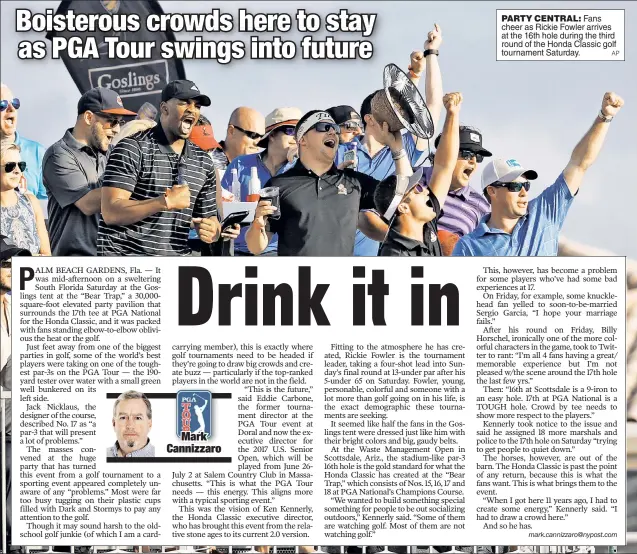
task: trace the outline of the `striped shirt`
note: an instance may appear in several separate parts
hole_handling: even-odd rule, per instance
[[[226,171],[228,164],[229,166],[229,161],[226,155],[222,149],[215,149],[209,152],[215,166],[222,171]]]
[[[491,207],[485,197],[469,185],[455,190],[449,190],[448,194],[445,200],[443,213],[438,222],[438,226],[439,230],[448,231],[461,237],[472,232],[478,225],[483,217],[491,212]],[[427,167],[424,171],[424,176],[427,183],[430,181],[433,167]]]
[[[98,237],[98,255],[186,255],[190,253],[187,241],[192,218],[208,218],[216,216],[216,180],[213,162],[208,154],[189,141],[185,142],[181,157],[173,151],[169,144],[160,123],[153,128],[121,140],[114,148],[109,158],[104,175],[103,186],[118,188],[131,192],[130,199],[140,201],[160,196],[177,182],[179,166],[183,166],[183,172],[190,191],[190,206],[182,210],[164,210],[130,225],[107,225],[100,214]]]

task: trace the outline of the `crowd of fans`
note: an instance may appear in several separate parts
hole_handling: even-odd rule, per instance
[[[78,101],[76,119],[57,142],[46,147],[17,133],[21,103],[6,83],[0,86],[0,219],[3,249],[2,336],[10,339],[10,282],[7,277],[12,254],[69,256],[124,255],[189,255],[194,252],[213,255],[372,256],[555,256],[561,227],[584,176],[601,149],[611,121],[624,103],[616,93],[606,93],[589,129],[575,147],[563,172],[537,198],[529,201],[530,186],[539,176],[516,160],[496,158],[484,146],[480,129],[459,123],[464,96],[458,92],[444,94],[438,58],[443,38],[438,25],[429,33],[423,51],[413,51],[408,69],[411,82],[417,87],[424,74],[424,97],[435,124],[446,111],[441,132],[435,140],[435,154],[428,153],[428,142],[405,131],[392,131],[371,107],[375,90],[363,100],[359,111],[348,104],[302,112],[298,107],[275,107],[266,117],[251,107],[237,107],[230,115],[224,140],[217,141],[210,123],[200,111],[211,106],[211,100],[190,80],[173,81],[164,88],[155,120],[135,118],[114,90],[98,87],[85,92]],[[232,203],[253,201],[253,218],[246,224],[221,225]],[[482,172],[482,194],[469,185],[478,165],[487,162]],[[276,196],[262,199],[260,190],[276,186]],[[40,200],[47,200],[47,214],[43,213]],[[224,242],[233,248],[210,247]]]
[[[216,255],[405,256],[556,255],[558,235],[584,174],[601,149],[610,121],[624,103],[618,95],[606,92],[595,121],[577,145],[562,174],[535,199],[529,202],[529,190],[538,173],[515,160],[495,158],[482,144],[482,133],[474,127],[459,124],[461,93],[444,94],[438,57],[443,39],[438,25],[429,33],[423,50],[411,53],[409,78],[416,87],[424,74],[424,99],[435,124],[446,109],[442,131],[435,140],[436,153],[428,155],[428,141],[404,131],[393,132],[372,108],[375,90],[362,101],[360,112],[347,104],[303,113],[297,107],[277,107],[265,117],[250,107],[238,107],[230,114],[225,140],[217,141],[210,123],[200,111],[212,102],[191,80],[172,81],[164,88],[156,120],[135,119],[114,90],[93,88],[79,98],[76,120],[59,141],[47,148],[17,133],[21,102],[5,83],[1,88],[1,231],[11,242],[35,255],[187,255],[194,251]],[[252,201],[253,219],[221,229],[224,211],[232,212],[228,203]],[[469,183],[479,164],[484,162],[481,194]],[[264,187],[278,187],[278,202],[258,197]],[[210,244],[231,240],[233,248],[205,248]],[[47,199],[47,215],[41,211],[39,200]]]

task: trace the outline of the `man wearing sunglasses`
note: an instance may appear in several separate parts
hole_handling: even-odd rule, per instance
[[[373,192],[379,182],[369,176],[350,169],[339,169],[335,164],[338,142],[339,127],[328,112],[321,110],[307,112],[296,125],[296,140],[299,150],[299,158],[293,167],[281,175],[272,178],[268,184],[279,188],[279,210],[268,201],[260,201],[252,224],[246,234],[246,242],[252,254],[259,254],[266,248],[274,233],[279,234],[278,256],[352,256],[360,211],[374,209]],[[391,133],[385,122],[380,133],[381,139],[388,145],[396,162],[396,174],[410,177],[412,170],[408,158],[402,147],[402,137],[400,133]],[[277,212],[278,217],[272,217]]]
[[[103,180],[101,213],[98,232],[98,255],[187,255],[191,253],[188,241],[190,227],[193,223],[202,242],[209,244],[218,240],[220,235],[226,238],[235,238],[239,230],[228,229],[223,235],[217,218],[215,169],[211,157],[200,148],[188,140],[199,118],[201,106],[211,106],[210,98],[202,93],[193,81],[175,80],[167,84],[162,91],[158,124],[150,129],[119,141],[110,154]]]
[[[483,195],[470,186],[470,179],[484,159],[492,156],[491,152],[484,148],[482,144],[482,133],[475,127],[461,125],[459,129],[460,146],[455,167],[453,173],[449,192],[446,199],[445,209],[438,223],[438,237],[441,243],[443,255],[451,255],[453,249],[459,238],[469,233],[475,229],[484,215],[490,213],[490,205]],[[426,183],[430,180],[434,166],[423,169]],[[441,136],[436,137],[434,145],[438,148]],[[431,157],[435,167],[436,159],[433,153]]]
[[[229,164],[222,180],[222,185],[225,190],[232,191],[232,170],[236,168],[241,187],[241,198],[235,198],[236,201],[247,201],[252,173],[255,167],[262,189],[269,182],[272,177],[280,174],[289,169],[288,157],[289,151],[296,148],[295,127],[302,115],[301,111],[294,107],[282,107],[274,110],[266,116],[266,127],[264,136],[256,145],[264,149],[262,152],[243,155],[235,159]],[[234,243],[234,255],[245,256],[252,256],[245,242],[246,227]],[[276,255],[278,239],[275,235],[261,255]]]
[[[258,143],[263,137],[265,133],[265,120],[262,114],[256,110],[248,107],[239,107],[234,110],[230,117],[227,129],[225,140],[220,141],[220,145],[227,159],[227,163],[231,162],[236,158],[243,155],[256,153],[260,151]]]
[[[548,187],[533,200],[529,200],[530,182],[538,177],[535,171],[526,169],[514,159],[495,159],[483,169],[482,182],[484,194],[491,204],[491,215],[484,216],[476,229],[458,241],[453,251],[454,256],[557,256],[559,234],[574,197],[578,191],[586,171],[598,156],[609,128],[609,123],[622,107],[624,100],[614,93],[608,91],[604,96],[600,110],[592,126],[576,146],[566,167],[554,183]]]
[[[67,130],[62,139],[47,149],[43,162],[43,180],[49,195],[48,209],[49,217],[49,232],[53,256],[95,256],[97,251],[98,216],[101,210],[101,180],[106,166],[108,149],[120,131],[124,116],[134,116],[135,112],[125,109],[122,100],[114,90],[98,86],[84,93],[78,102],[75,126]]]
[[[436,157],[436,164],[426,187],[422,182],[422,170],[418,170],[409,181],[391,176],[382,181],[376,189],[374,197],[376,208],[389,223],[389,230],[379,252],[380,256],[442,256],[442,251],[437,235],[437,222],[445,203],[456,164],[459,141],[459,114],[462,98],[461,93],[448,93],[443,98],[443,104],[447,113]]]
[[[47,196],[42,177],[42,160],[46,150],[44,146],[37,142],[21,136],[17,131],[19,110],[21,106],[20,101],[5,84],[0,84],[0,140],[4,143],[15,143],[20,149],[22,159],[26,164],[26,169],[24,176],[26,183],[26,189],[41,200],[46,200]]]
[[[331,107],[327,111],[332,117],[340,129],[339,138],[339,144],[348,144],[357,136],[361,135],[363,131],[363,127],[361,117],[351,106],[345,105]]]

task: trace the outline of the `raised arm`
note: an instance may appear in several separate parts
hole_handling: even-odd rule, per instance
[[[443,89],[441,72],[438,59],[438,55],[434,53],[429,53],[426,51],[439,51],[442,41],[442,35],[441,30],[438,24],[434,24],[434,29],[428,33],[427,40],[424,45],[424,51],[414,51],[411,55],[411,62],[409,68],[409,75],[412,82],[418,87],[423,71],[425,74],[425,101],[431,115],[434,126],[437,128],[443,105]],[[427,140],[414,137],[416,141],[416,149],[423,152],[427,146]]]
[[[387,122],[383,122],[380,126],[380,132],[378,138],[380,143],[390,148],[395,165],[395,174],[398,175],[409,177],[413,174],[410,158],[405,150],[403,140],[403,135],[398,131],[394,133],[390,132]],[[357,227],[364,235],[373,240],[380,241],[384,240],[388,230],[388,226],[381,216],[374,211],[360,211],[358,217]]]
[[[564,178],[569,189],[572,194],[576,193],[581,185],[585,172],[595,161],[601,149],[608,131],[610,121],[618,112],[624,104],[623,99],[613,92],[606,92],[603,98],[601,109],[592,126],[579,142],[573,151],[568,164],[563,172]]]
[[[272,237],[273,233],[266,231],[266,223],[267,217],[276,211],[269,201],[260,201],[255,212],[255,216],[253,221],[245,235],[246,244],[250,252],[255,255],[261,254],[267,247]]]
[[[459,147],[459,118],[460,106],[462,102],[462,93],[455,92],[444,95],[443,102],[447,112],[440,142],[436,152],[436,156],[429,187],[438,200],[442,208],[447,197],[458,155]]]

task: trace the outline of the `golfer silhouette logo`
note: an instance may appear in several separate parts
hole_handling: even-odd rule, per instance
[[[176,433],[179,438],[183,440],[206,440],[210,438],[212,433],[211,402],[211,395],[210,391],[194,390],[189,391],[179,391],[177,395],[177,420]]]

